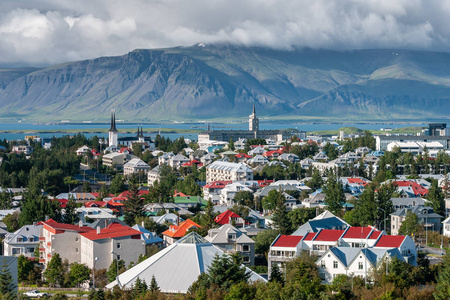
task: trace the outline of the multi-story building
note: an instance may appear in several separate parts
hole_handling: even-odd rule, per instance
[[[95,231],[93,228],[86,226],[81,222],[77,225],[66,224],[57,222],[52,219],[42,222],[43,225],[39,239],[40,243],[39,252],[40,250],[40,257],[39,261],[47,265],[56,252],[58,253],[63,260],[66,259],[71,263],[76,262],[80,262],[81,258],[81,248],[80,233]]]
[[[134,156],[126,153],[121,153],[115,152],[113,153],[105,154],[102,159],[102,164],[106,166],[111,167],[122,168],[127,162],[131,160]]]
[[[146,173],[150,170],[150,166],[142,160],[138,158],[133,158],[125,164],[124,165],[124,175],[129,175],[140,172],[142,171],[142,172]]]
[[[421,205],[416,205],[411,207],[400,209],[390,215],[391,217],[391,233],[395,235],[398,234],[403,221],[405,220],[408,210],[417,215],[420,223],[424,225],[425,229],[439,232],[441,228],[441,222],[442,216],[434,212],[433,208],[427,206]]]
[[[40,231],[44,225],[37,223],[39,224],[27,225],[22,227],[13,233],[7,233],[3,241],[4,248],[3,255],[8,256],[16,256],[23,255],[27,257],[33,257],[34,250],[39,247],[39,243]]]
[[[243,163],[235,163],[219,161],[215,161],[206,167],[206,179],[207,183],[215,181],[244,181],[253,180],[253,172],[251,168],[247,165]]]

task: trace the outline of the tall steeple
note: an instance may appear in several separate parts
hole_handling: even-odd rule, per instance
[[[249,117],[249,131],[253,131],[254,133],[255,138],[257,137],[257,133],[259,130],[259,120],[256,116],[256,114],[255,103],[253,106],[253,111],[251,115]]]
[[[116,127],[115,111],[114,110],[111,114],[111,126],[109,130],[109,146],[117,146],[118,144],[118,131]]]

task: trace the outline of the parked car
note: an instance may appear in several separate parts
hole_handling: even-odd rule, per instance
[[[46,293],[40,292],[37,290],[33,290],[31,291],[25,292],[24,294],[29,297],[32,298],[41,298],[49,295]]]

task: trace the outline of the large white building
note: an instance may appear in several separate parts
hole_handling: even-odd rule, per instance
[[[243,163],[236,163],[219,161],[215,161],[206,167],[206,182],[209,183],[215,181],[244,181],[253,180],[253,170],[247,165]]]
[[[142,171],[145,173],[146,173],[150,170],[150,166],[142,160],[138,158],[133,158],[125,164],[124,165],[124,175],[131,175],[138,172]]]

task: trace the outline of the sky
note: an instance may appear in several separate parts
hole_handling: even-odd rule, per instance
[[[305,47],[342,50],[347,49],[374,49],[378,48],[446,51],[450,50],[450,0],[239,0],[71,0],[0,0],[0,66],[45,66],[70,61],[125,54],[137,48],[159,48],[225,42],[249,46],[265,46],[280,49],[289,49]]]

